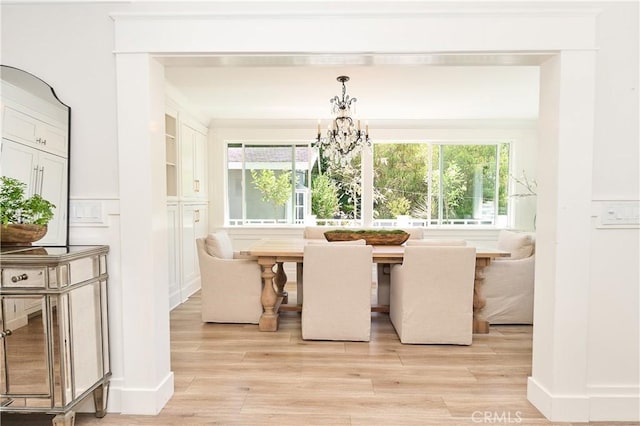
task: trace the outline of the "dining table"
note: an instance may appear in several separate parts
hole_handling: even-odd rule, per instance
[[[311,240],[296,238],[284,239],[269,238],[259,240],[246,249],[241,251],[243,255],[255,257],[261,267],[263,284],[261,296],[263,311],[259,321],[259,331],[278,331],[280,310],[301,310],[301,303],[294,306],[287,305],[288,295],[284,288],[287,281],[287,277],[283,267],[284,263],[293,262],[297,264],[297,280],[299,292],[303,290],[302,277],[302,271],[304,263],[304,248]],[[509,252],[493,248],[484,248],[476,247],[476,254],[473,303],[473,332],[481,334],[489,333],[489,322],[481,315],[486,302],[482,293],[482,289],[484,278],[484,269],[490,264],[493,259],[510,256]],[[405,245],[374,245],[372,253],[372,263],[391,264],[401,264],[404,256]],[[388,312],[389,306],[372,306],[372,311]]]

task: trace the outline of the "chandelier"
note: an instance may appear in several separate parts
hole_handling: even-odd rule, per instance
[[[351,159],[358,155],[361,152],[364,145],[371,146],[368,133],[368,124],[365,125],[365,132],[361,130],[360,120],[355,123],[351,116],[352,103],[355,109],[356,98],[352,98],[346,94],[346,87],[345,83],[350,80],[348,76],[339,76],[336,80],[342,84],[342,97],[336,96],[330,99],[332,113],[334,117],[330,123],[325,137],[322,137],[321,132],[320,121],[318,121],[317,136],[315,144],[322,152],[324,157],[334,162],[344,165],[350,163]]]

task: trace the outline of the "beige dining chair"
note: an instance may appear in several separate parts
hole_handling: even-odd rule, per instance
[[[200,238],[196,241],[201,277],[202,294],[201,313],[203,322],[230,323],[248,323],[257,324],[263,311],[261,302],[262,280],[260,267],[255,258],[247,258],[233,251],[230,239],[224,230],[208,235],[206,239]]]
[[[473,300],[475,263],[475,248],[463,246],[430,246],[409,246],[405,248],[403,263],[391,267],[390,319],[402,343],[425,344],[451,344],[468,345],[472,343]]]
[[[512,255],[507,258],[494,259],[484,270],[484,278],[482,288],[486,303],[482,313],[486,320],[493,324],[533,324],[534,287],[535,283],[535,236],[530,233],[501,230],[498,239],[497,248],[508,252]]]
[[[372,247],[361,244],[309,244],[305,246],[303,275],[304,289],[304,302],[302,306],[302,339],[310,340],[370,341],[371,307],[370,301],[372,276]]]
[[[466,240],[452,239],[422,239],[418,240],[408,240],[406,243],[407,246],[466,246],[467,244]]]
[[[389,305],[390,293],[390,271],[391,265],[379,263],[377,266],[377,301],[378,305]],[[405,244],[406,246],[415,245],[455,245],[466,245],[466,241],[454,239],[429,239],[423,238],[423,232],[422,228],[414,228]]]

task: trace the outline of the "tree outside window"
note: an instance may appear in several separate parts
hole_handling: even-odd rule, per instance
[[[376,195],[374,203],[374,213],[377,219],[394,219],[401,214],[408,214],[415,218],[424,220],[428,224],[494,224],[497,216],[506,214],[507,206],[509,143],[483,144],[460,144],[392,143],[374,145],[374,184]]]
[[[308,145],[294,144],[254,144],[230,143],[227,147],[227,189],[228,221],[229,225],[296,224],[304,223],[305,213],[311,209],[308,205],[310,199],[309,174],[310,168],[315,162],[315,153]]]

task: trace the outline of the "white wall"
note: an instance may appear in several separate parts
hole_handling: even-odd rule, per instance
[[[598,82],[595,92],[596,102],[595,113],[591,250],[590,257],[588,355],[587,381],[590,394],[597,395],[591,408],[591,419],[622,419],[619,396],[626,395],[630,402],[640,391],[640,330],[640,230],[600,225],[602,213],[609,200],[637,201],[640,197],[640,141],[638,121],[639,111],[640,72],[638,61],[639,41],[638,2],[607,9],[600,17],[598,25],[596,78]],[[640,412],[640,403],[635,399],[636,413]]]
[[[543,414],[554,420],[617,419],[638,420],[638,311],[638,229],[598,229],[601,200],[638,200],[638,83],[638,4],[600,3],[573,14],[569,9],[584,6],[574,1],[558,6],[566,10],[554,11],[554,6],[544,2],[545,10],[529,11],[516,1],[495,9],[483,7],[480,16],[472,4],[470,14],[456,15],[456,3],[446,3],[447,13],[429,13],[429,3],[417,2],[366,4],[360,2],[299,5],[297,14],[284,17],[277,10],[287,3],[240,3],[189,5],[194,14],[174,20],[171,14],[147,20],[144,16],[119,16],[114,40],[114,27],[107,13],[111,11],[186,9],[182,6],[126,3],[2,5],[2,63],[29,70],[54,86],[61,99],[72,107],[71,197],[101,200],[107,218],[98,225],[71,228],[71,243],[109,243],[113,247],[109,262],[114,379],[110,395],[109,411],[119,411],[122,406],[131,406],[133,396],[121,390],[136,390],[134,369],[140,366],[130,352],[140,350],[160,373],[144,380],[143,395],[154,399],[138,407],[143,413],[158,408],[167,354],[156,354],[157,347],[125,347],[123,330],[137,320],[132,304],[163,324],[155,332],[167,331],[159,300],[142,298],[124,303],[121,272],[132,269],[131,260],[121,256],[120,228],[129,229],[131,218],[118,217],[121,191],[129,192],[122,199],[152,188],[142,186],[118,187],[118,179],[131,173],[130,164],[124,174],[119,170],[118,143],[137,143],[128,134],[116,136],[116,77],[113,50],[143,52],[248,52],[475,51],[598,50],[595,56],[597,68],[586,62],[587,73],[595,67],[595,112],[582,123],[569,113],[559,140],[588,132],[585,142],[594,159],[589,170],[579,169],[580,176],[591,180],[588,213],[574,208],[585,203],[583,193],[569,194],[564,171],[561,191],[552,190],[557,182],[549,179],[546,190],[559,194],[555,210],[564,217],[573,213],[583,224],[583,214],[589,214],[588,237],[577,239],[587,245],[572,255],[573,245],[567,242],[565,231],[554,226],[564,224],[551,215],[545,243],[553,257],[538,263],[552,299],[546,301],[567,314],[553,317],[551,324],[536,315],[534,361],[550,349],[539,342],[552,340],[555,348],[548,363],[540,363],[532,377],[541,384],[544,402],[529,395]],[[198,16],[197,9],[255,14],[251,21],[225,14]],[[543,158],[549,163],[571,168],[567,152],[557,158]],[[325,30],[338,25],[350,32],[348,37]],[[545,273],[564,261],[562,276]],[[562,352],[563,346],[578,362],[572,367]],[[580,307],[575,313],[569,293],[574,291]],[[149,99],[133,99],[137,104],[146,105],[145,114],[149,114]],[[581,272],[574,278],[566,268],[577,265]],[[579,335],[562,340],[575,325]],[[145,257],[141,268],[146,271],[154,262]],[[150,277],[141,277],[143,288],[149,288]],[[575,149],[579,155],[579,144],[572,143],[561,148]],[[568,373],[553,367],[569,365]],[[543,180],[540,159],[537,176]],[[597,19],[599,7],[607,11]],[[370,31],[383,26],[389,31]],[[295,32],[309,37],[290,37]],[[149,230],[158,224],[148,223]]]
[[[113,28],[113,23],[108,14],[115,6],[105,4],[83,5],[3,5],[1,20],[2,41],[1,62],[32,73],[52,86],[61,100],[71,107],[71,149],[70,154],[71,170],[70,197],[118,198],[118,168],[116,136],[116,105]],[[77,161],[77,159],[93,159],[89,161]]]

